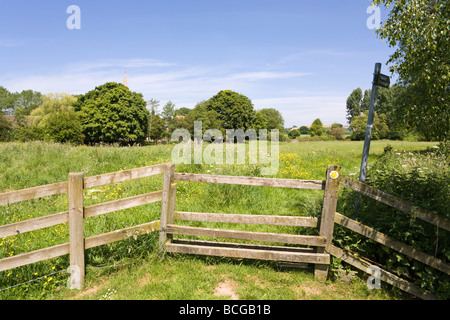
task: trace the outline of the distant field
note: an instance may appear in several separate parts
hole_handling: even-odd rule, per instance
[[[83,172],[87,176],[167,162],[171,161],[172,145],[121,148],[104,146],[100,147],[74,146],[48,143],[35,142],[31,143],[0,143],[0,192],[22,189],[67,180],[68,172]],[[313,190],[290,190],[261,187],[237,186],[179,182],[177,197],[177,210],[184,211],[317,216],[320,212],[322,192]],[[280,143],[279,170],[275,177],[305,179],[323,179],[328,164],[341,164],[344,175],[358,175],[363,142],[317,141],[319,142]],[[68,229],[66,223],[54,227],[0,239],[0,258],[6,257],[62,243],[68,242]],[[91,267],[138,260],[154,250],[155,238],[143,236],[139,241],[128,240],[88,250],[87,261]],[[160,205],[156,203],[89,219],[85,224],[85,237],[159,219]],[[0,225],[7,224],[27,219],[67,210],[67,195],[59,195],[0,207]],[[89,205],[162,189],[162,177],[152,177],[85,190],[85,204]],[[0,273],[0,290],[65,269],[68,265],[68,257],[61,257]],[[54,289],[64,287],[67,275],[62,272],[38,281],[0,292],[0,299],[12,299],[23,298],[32,299],[49,297],[55,293]],[[257,165],[178,165],[175,171],[231,175],[258,176],[261,168]],[[372,141],[369,167],[389,143],[396,151],[426,149],[436,143],[385,141]],[[242,274],[233,274],[236,264],[229,267],[221,266],[241,287],[248,285],[248,279]],[[273,297],[262,292],[253,296],[245,288],[240,291],[240,297],[263,299]],[[273,228],[265,226],[238,226],[245,230],[273,232]],[[284,289],[272,295],[277,298],[309,297],[303,294],[281,293]],[[179,297],[172,291],[172,295],[161,293],[146,298],[173,298]],[[288,272],[285,277],[304,278],[313,283],[311,276],[300,276],[295,272]],[[169,259],[182,275],[188,273],[179,263]],[[298,228],[278,228],[277,232],[299,232]],[[95,282],[89,275],[97,275],[98,271],[88,269],[88,280]],[[155,268],[164,268],[164,262],[155,263]],[[99,290],[91,297],[98,297],[103,290]],[[258,273],[263,278],[267,278],[263,271]],[[254,272],[254,265],[250,265],[248,270]],[[193,266],[198,263],[188,259]],[[116,280],[108,279],[112,284]]]

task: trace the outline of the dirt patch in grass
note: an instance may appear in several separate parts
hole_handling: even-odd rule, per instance
[[[96,286],[89,288],[78,293],[73,297],[76,300],[81,298],[87,295],[90,295],[95,293],[101,289],[103,287],[100,285],[96,285]]]
[[[235,289],[238,285],[233,281],[228,279],[224,281],[219,283],[214,290],[214,295],[219,296],[227,296],[231,297],[232,300],[239,300],[239,296],[235,293]]]

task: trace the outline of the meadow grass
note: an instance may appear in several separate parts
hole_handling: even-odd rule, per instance
[[[160,145],[143,147],[79,146],[38,142],[26,143],[0,143],[0,192],[22,189],[67,180],[68,172],[83,172],[85,177],[105,173],[157,164],[171,161],[171,152],[173,145]],[[178,182],[176,210],[203,212],[319,216],[323,192],[314,190],[299,190],[186,182]],[[344,175],[358,175],[363,142],[337,141],[314,141],[316,142],[280,143],[280,167],[275,177],[323,180],[328,163],[341,165]],[[18,286],[7,290],[0,291],[0,299],[43,299],[55,295],[62,298],[73,296],[64,290],[67,277],[68,257],[64,256],[38,263],[0,272],[0,289]],[[187,277],[194,267],[188,264],[205,263],[204,259],[172,259],[160,261],[154,257],[156,237],[148,235],[86,250],[87,265],[93,267],[133,262],[150,260],[155,269],[174,265],[174,273],[161,277]],[[160,202],[86,219],[85,224],[85,237],[91,236],[160,219]],[[61,225],[0,239],[0,259],[18,254],[68,242],[68,224]],[[67,210],[68,202],[66,194],[16,203],[0,207],[0,225],[11,223]],[[162,176],[155,176],[85,190],[85,206],[162,189]],[[231,270],[226,271],[239,285],[240,298],[265,299],[272,296],[282,299],[313,297],[274,286],[273,291],[268,293],[254,288],[248,292],[244,274],[258,274],[259,263],[236,265],[228,261],[219,268],[226,268],[229,263]],[[176,166],[176,171],[227,175],[260,176],[259,165],[184,165]],[[209,282],[200,276],[192,282],[205,286],[204,292],[188,294],[183,290],[176,289],[148,295],[147,299],[212,298],[210,289],[220,281],[219,275]],[[382,141],[372,141],[369,167],[382,153],[389,143],[396,151],[424,149],[436,143]],[[308,234],[315,232],[307,228],[234,225],[229,228],[257,231]],[[87,278],[94,283],[101,272],[89,268]],[[294,282],[304,277],[313,281],[301,272],[288,272]],[[134,297],[121,292],[126,289],[122,288],[117,291],[117,296]],[[271,278],[266,274],[261,274],[260,281]],[[142,291],[137,299],[145,299],[146,294]],[[261,269],[269,273],[275,270],[271,267]],[[146,284],[142,290],[153,291]],[[41,277],[45,277],[35,282],[25,283]],[[215,223],[207,227],[219,227]],[[188,267],[182,267],[187,260]],[[95,294],[87,297],[98,298]],[[255,268],[244,272],[245,268]],[[45,276],[60,271],[56,275]],[[154,277],[160,274],[155,270]],[[162,278],[151,280],[158,282]],[[249,292],[261,292],[256,295]]]

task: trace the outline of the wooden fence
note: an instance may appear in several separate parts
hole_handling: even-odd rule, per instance
[[[310,263],[315,265],[315,277],[322,280],[326,279],[330,262],[330,255],[327,250],[331,245],[339,182],[340,166],[329,165],[327,172],[327,180],[305,180],[213,175],[182,173],[171,174],[166,184],[171,184],[175,187],[171,191],[169,211],[162,211],[161,221],[160,246],[161,252],[171,252],[187,254],[208,255],[226,257],[284,261],[302,263]],[[257,186],[303,189],[324,190],[324,199],[321,220],[313,217],[231,214],[184,212],[175,211],[176,185],[172,184],[173,181],[185,181]],[[176,225],[174,221],[191,221],[242,224],[259,224],[285,226],[320,227],[318,236],[245,231],[222,229],[213,229]],[[266,246],[251,244],[241,244],[230,242],[207,241],[179,239],[173,240],[173,235],[182,235],[219,238],[250,241],[288,244],[298,246],[292,247]]]
[[[77,290],[83,286],[85,273],[84,250],[128,238],[134,236],[159,230],[160,224],[159,220],[86,238],[83,235],[83,229],[84,219],[116,211],[164,200],[168,192],[168,186],[164,185],[162,190],[122,199],[84,207],[83,202],[83,189],[162,174],[166,174],[174,165],[169,163],[88,177],[83,178],[83,173],[70,173],[67,182],[63,182],[0,194],[0,206],[47,196],[68,193],[69,205],[68,211],[58,213],[5,225],[0,226],[0,238],[11,236],[44,228],[64,223],[69,223],[69,242],[54,246],[1,259],[0,264],[0,272],[6,270],[30,264],[68,254],[70,255],[70,287]],[[166,210],[163,202],[162,209]]]
[[[142,234],[159,231],[159,253],[172,252],[206,255],[311,263],[315,265],[314,273],[317,278],[326,279],[331,255],[337,257],[366,273],[371,263],[359,256],[337,247],[332,243],[334,224],[338,224],[442,272],[450,275],[450,264],[411,247],[391,237],[336,212],[339,184],[402,211],[408,212],[425,221],[450,232],[450,220],[412,205],[405,201],[345,176],[340,175],[340,166],[328,165],[326,180],[307,180],[225,176],[184,173],[175,173],[175,165],[170,163],[156,165],[84,178],[82,173],[69,173],[68,181],[48,185],[0,194],[0,205],[6,205],[17,202],[64,193],[68,193],[69,203],[69,210],[45,216],[0,226],[0,238],[16,235],[64,223],[69,223],[69,243],[62,244],[6,258],[0,259],[0,272],[6,270],[68,254],[70,255],[70,287],[76,289],[83,287],[85,273],[84,250]],[[303,189],[324,190],[324,196],[321,219],[310,217],[184,212],[176,211],[176,181],[185,181]],[[84,219],[161,200],[161,216],[159,220],[86,238],[82,235]],[[150,176],[164,174],[162,190],[85,207],[83,203],[83,189]],[[318,236],[254,232],[220,229],[213,229],[183,226],[175,224],[176,221],[192,221],[243,224],[260,224],[280,226],[293,226],[318,228]],[[381,270],[381,280],[423,299],[435,299],[433,295],[420,289],[388,271]],[[178,239],[174,239],[174,235],[204,236],[209,237],[291,244],[297,247],[269,246],[225,242]]]
[[[450,264],[416,249],[393,238],[348,217],[336,212],[334,219],[335,223],[340,225],[398,252],[447,274],[450,275]],[[432,224],[439,228],[450,231],[450,220],[413,205],[403,200],[379,190],[366,184],[342,175],[341,185],[401,211],[412,214],[417,218]],[[407,292],[423,299],[437,299],[434,295],[428,292],[424,292],[420,288],[385,270],[380,269],[380,279]],[[366,259],[337,247],[333,245],[328,249],[330,254],[363,271],[368,272],[367,268],[372,264]]]

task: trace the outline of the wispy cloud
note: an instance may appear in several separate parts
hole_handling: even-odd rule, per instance
[[[291,62],[297,60],[310,57],[318,58],[319,57],[352,57],[358,55],[359,53],[352,51],[340,51],[333,49],[308,49],[303,51],[297,52],[286,56],[282,58],[277,61],[278,64],[283,64]]]
[[[200,101],[207,99],[221,90],[228,89],[237,91],[248,96],[253,102],[256,109],[267,108],[277,108],[283,115],[286,121],[286,126],[297,124],[308,124],[320,115],[327,123],[333,119],[345,119],[345,115],[339,114],[345,104],[345,97],[333,95],[333,93],[304,93],[298,94],[278,91],[273,98],[267,98],[271,93],[267,92],[267,88],[276,86],[280,81],[287,80],[292,81],[313,75],[312,73],[279,71],[272,68],[268,70],[257,70],[245,69],[241,67],[237,70],[229,65],[183,65],[170,62],[151,59],[137,58],[133,59],[108,59],[96,61],[80,61],[69,64],[52,74],[38,75],[15,75],[14,77],[0,76],[0,82],[11,91],[19,91],[27,89],[37,90],[43,93],[66,92],[73,94],[82,94],[106,82],[123,82],[123,66],[127,67],[128,86],[131,90],[142,93],[146,100],[152,98],[160,100],[162,105],[171,99],[178,107],[185,107],[192,108]]]

